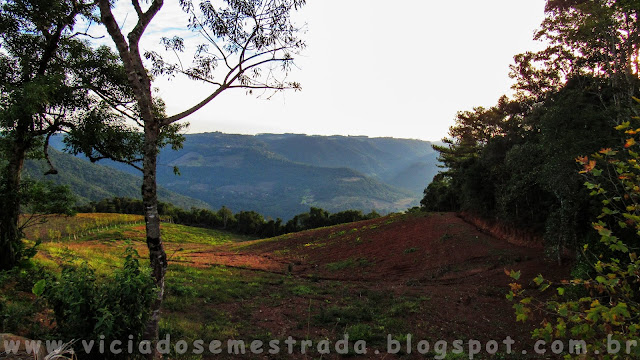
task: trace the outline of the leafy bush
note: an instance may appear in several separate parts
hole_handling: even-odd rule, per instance
[[[126,248],[123,267],[115,271],[113,275],[107,278],[99,278],[85,262],[77,266],[70,260],[66,260],[59,278],[48,281],[44,294],[54,311],[58,335],[66,340],[81,339],[98,341],[104,338],[106,344],[118,339],[126,345],[131,334],[135,345],[140,341],[149,315],[150,306],[155,296],[154,285],[148,270],[141,268],[137,259],[138,255],[134,249]],[[105,358],[127,358],[124,350],[122,355],[104,354]],[[96,358],[93,353],[90,358]],[[83,351],[81,346],[78,350]]]

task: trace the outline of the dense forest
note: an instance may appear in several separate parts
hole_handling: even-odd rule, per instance
[[[513,98],[503,96],[490,108],[479,107],[458,113],[444,146],[433,146],[439,153],[443,168],[426,190],[421,204],[426,210],[459,211],[543,238],[547,248],[559,257],[564,248],[576,249],[597,239],[589,224],[600,212],[601,204],[590,196],[576,159],[595,153],[604,148],[621,147],[626,136],[613,128],[637,115],[632,96],[638,96],[638,50],[637,7],[628,2],[620,1],[607,5],[596,2],[572,1],[548,1],[547,16],[536,36],[550,44],[545,50],[516,55],[510,74],[515,81]]]

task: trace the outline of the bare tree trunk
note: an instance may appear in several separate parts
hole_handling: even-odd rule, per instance
[[[142,193],[146,227],[147,242],[153,279],[158,291],[157,296],[150,308],[151,314],[143,334],[143,340],[149,341],[153,346],[153,351],[148,355],[147,359],[162,358],[156,348],[158,337],[160,313],[164,292],[164,279],[167,267],[167,257],[162,242],[160,228],[160,220],[158,212],[156,171],[158,148],[158,140],[162,120],[155,117],[153,98],[150,79],[143,64],[138,43],[146,27],[162,6],[163,0],[154,0],[147,11],[143,12],[138,1],[133,1],[138,17],[138,23],[125,39],[111,11],[109,0],[99,0],[99,4],[102,20],[115,44],[122,60],[140,112],[141,119],[144,125],[143,166],[143,176]]]
[[[156,176],[157,145],[158,130],[148,125],[145,129],[145,141],[142,194],[145,211],[145,215],[147,242],[153,278],[158,292],[156,298],[151,306],[151,314],[146,326],[143,339],[151,341],[153,345],[158,338],[160,314],[160,310],[164,294],[165,285],[164,280],[167,267],[167,257],[162,242],[160,230],[160,220],[158,210]],[[152,359],[160,354],[152,354],[147,358]]]

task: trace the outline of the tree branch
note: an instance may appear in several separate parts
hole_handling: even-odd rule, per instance
[[[132,5],[133,5],[136,12],[139,18],[141,18],[144,14],[141,8],[140,4],[138,0],[132,0]]]
[[[141,37],[144,32],[146,28],[153,18],[161,8],[163,4],[163,0],[153,0],[149,8],[146,12],[142,12],[139,3],[137,6],[136,12],[138,12],[138,21],[136,25],[132,31],[128,34],[129,44],[132,47],[137,47]],[[134,3],[134,7],[138,0],[132,0]],[[101,0],[102,3],[105,0]]]
[[[114,42],[122,60],[127,70],[128,70],[134,66],[130,57],[128,44],[119,27],[111,10],[109,0],[99,0],[99,5],[102,21]]]
[[[162,126],[166,126],[171,124],[184,118],[192,114],[203,107],[212,100],[216,97],[222,92],[228,88],[229,84],[225,83],[217,89],[210,95],[202,101],[196,105],[187,110],[175,115],[165,118],[162,122]],[[239,74],[235,77],[239,76]]]
[[[49,170],[44,173],[44,175],[48,175],[53,174],[53,175],[58,174],[58,172],[52,164],[51,160],[50,159],[48,151],[50,138],[53,134],[53,132],[51,132],[47,134],[44,145],[44,150],[43,148],[45,158],[49,167]]]

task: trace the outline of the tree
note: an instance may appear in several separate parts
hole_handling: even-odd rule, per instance
[[[242,234],[255,235],[259,233],[265,223],[264,217],[260,214],[254,211],[240,211],[236,216],[237,225],[235,230]]]
[[[140,42],[146,29],[163,5],[163,0],[152,0],[145,10],[139,0],[132,1],[137,17],[136,25],[125,37],[111,9],[111,1],[99,0],[101,19],[114,43],[126,70],[127,78],[136,102],[136,121],[142,128],[143,135],[141,152],[143,177],[142,194],[145,211],[147,242],[154,280],[159,290],[145,335],[146,340],[157,340],[160,308],[164,292],[164,278],[167,266],[167,259],[161,238],[156,189],[156,175],[157,155],[163,132],[176,133],[179,127],[176,123],[204,106],[225,90],[235,88],[271,90],[300,89],[300,84],[280,81],[274,64],[280,66],[286,71],[292,63],[294,53],[304,47],[304,42],[297,38],[298,29],[291,23],[290,13],[304,4],[305,0],[271,0],[266,2],[246,0],[225,0],[219,9],[207,1],[202,1],[197,8],[192,1],[183,0],[179,3],[189,16],[189,27],[201,34],[206,43],[197,46],[193,66],[187,68],[167,62],[156,52],[141,53]],[[151,71],[156,75],[181,73],[192,79],[205,82],[213,87],[210,95],[196,105],[176,115],[166,117],[158,108],[158,103],[152,92],[151,76],[143,61],[143,55],[153,63]],[[184,41],[180,37],[162,39],[166,48],[179,52],[184,50]],[[100,153],[100,149],[94,148],[96,152]]]
[[[305,221],[303,225],[305,228],[310,229],[317,228],[329,225],[329,213],[323,209],[315,207],[311,207],[309,213],[309,217]]]
[[[420,202],[421,208],[427,211],[436,211],[440,212],[445,211],[456,211],[460,209],[458,198],[451,185],[451,178],[442,173],[438,173],[424,191],[424,197]]]
[[[228,222],[233,218],[233,214],[231,210],[224,206],[223,206],[218,210],[217,214],[220,219],[221,219],[223,227],[223,229],[226,229],[228,225]]]
[[[619,107],[623,102],[627,106],[631,105],[630,99],[638,89],[637,76],[639,69],[638,57],[640,48],[640,31],[639,18],[640,6],[637,1],[627,0],[585,1],[581,0],[548,0],[545,9],[546,16],[534,39],[544,39],[551,44],[543,51],[520,54],[515,57],[516,65],[512,66],[512,76],[517,82],[515,88],[530,96],[539,97],[562,86],[568,78],[583,75],[607,79],[612,87],[616,89],[615,102]]]
[[[637,255],[638,237],[640,233],[640,154],[636,152],[640,118],[635,117],[633,121],[627,121],[615,128],[625,133],[626,140],[623,147],[616,149],[604,148],[589,157],[583,155],[575,160],[583,167],[581,173],[587,177],[586,188],[601,201],[601,212],[591,225],[599,237],[599,242],[593,246],[585,244],[583,248],[583,259],[588,265],[588,271],[573,272],[578,275],[568,280],[553,282],[540,275],[534,279],[540,291],[555,290],[557,295],[545,301],[539,301],[527,294],[519,281],[520,273],[512,271],[507,273],[515,280],[507,297],[513,301],[518,320],[526,321],[535,309],[545,309],[549,317],[544,320],[541,327],[535,330],[533,335],[549,342],[555,339],[578,338],[584,341],[582,345],[564,358],[583,358],[584,354],[602,354],[606,358],[637,358],[640,354],[637,342],[640,338],[640,325],[637,315],[640,310],[640,260]]]
[[[23,256],[24,250],[19,222],[22,199],[26,189],[21,177],[25,158],[37,156],[44,157],[51,167],[47,174],[55,174],[56,170],[49,160],[47,150],[49,138],[57,132],[71,129],[108,100],[116,98],[123,103],[127,101],[127,89],[122,86],[123,74],[117,57],[106,47],[94,49],[81,39],[87,35],[74,29],[81,17],[90,23],[96,20],[92,14],[96,4],[92,1],[78,0],[52,1],[46,0],[10,0],[2,2],[0,13],[0,123],[0,152],[4,160],[0,162],[0,196],[4,200],[0,215],[0,269],[7,269],[16,265]]]

